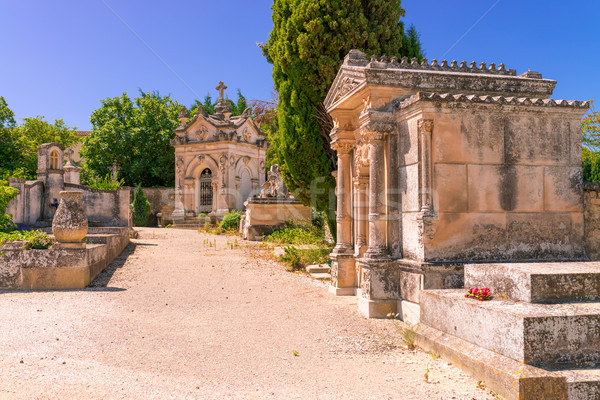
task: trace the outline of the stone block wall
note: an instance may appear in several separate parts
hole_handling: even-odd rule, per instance
[[[584,209],[585,231],[585,243],[587,256],[593,261],[600,261],[600,183],[594,182],[587,182],[583,184]]]
[[[579,113],[528,105],[453,103],[419,101],[398,114],[400,188],[403,219],[403,256],[414,259],[435,262],[474,260],[573,260],[585,258]],[[429,120],[432,127],[430,149],[424,141],[418,125]],[[433,211],[423,224],[423,207],[429,200]],[[423,153],[431,154],[431,164],[423,162]],[[424,177],[428,174],[432,177],[424,186]]]

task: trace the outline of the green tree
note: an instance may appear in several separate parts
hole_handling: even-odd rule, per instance
[[[10,176],[12,172],[21,166],[21,154],[18,133],[14,117],[14,113],[9,107],[3,96],[0,96],[0,179],[5,179],[12,176]]]
[[[273,79],[279,95],[277,145],[277,161],[285,181],[288,186],[305,205],[313,199],[318,210],[327,210],[336,203],[329,198],[335,183],[330,173],[335,167],[335,153],[331,151],[328,134],[333,126],[331,120],[324,110],[323,101],[346,54],[352,49],[360,49],[368,55],[409,56],[422,57],[419,39],[415,29],[411,28],[407,34],[400,19],[405,14],[398,0],[331,0],[326,2],[319,0],[275,0],[272,9],[273,28],[267,43],[261,46],[265,56],[273,65]],[[329,212],[329,224],[333,225],[333,213]]]
[[[57,142],[68,148],[79,140],[74,127],[68,127],[62,119],[55,120],[52,125],[42,116],[24,118],[21,125],[16,124],[13,111],[9,107],[4,97],[0,97],[0,179],[5,179],[10,177],[31,178],[35,176],[37,168],[37,146],[43,143]]]
[[[215,113],[215,107],[217,104],[217,100],[213,101],[212,97],[209,92],[202,101],[195,99],[189,109],[189,114],[190,118],[197,114],[199,105],[202,105],[204,109],[209,115]],[[247,100],[242,94],[240,89],[237,89],[237,98],[236,102],[230,102],[230,107],[232,111],[233,116],[241,115],[247,107]]]
[[[30,118],[24,118],[22,124],[17,128],[22,155],[22,166],[33,175],[37,169],[37,148],[40,144],[52,142],[58,142],[66,148],[71,146],[79,141],[79,137],[77,135],[74,127],[68,127],[62,119],[58,119],[52,124],[46,121],[42,115]]]
[[[179,103],[168,96],[162,96],[156,92],[146,93],[140,90],[140,96],[133,101],[124,92],[122,96],[103,100],[101,107],[93,112],[91,117],[92,131],[84,140],[81,153],[86,160],[86,173],[94,174],[96,178],[102,178],[108,174],[114,162],[119,166],[119,179],[123,179],[126,185],[133,186],[138,183],[145,187],[156,186],[172,186],[174,182],[174,150],[169,141],[174,137],[173,131],[180,123],[178,116],[180,109]]]
[[[584,181],[593,182],[600,182],[600,110],[595,110],[593,107],[583,119],[581,124],[582,134],[582,164]]]
[[[150,209],[150,204],[145,195],[142,189],[141,185],[137,185],[137,187],[134,195],[133,208],[133,222],[135,226],[147,226],[149,217]]]

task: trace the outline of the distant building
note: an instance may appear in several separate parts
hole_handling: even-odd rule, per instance
[[[254,194],[258,194],[265,179],[265,154],[267,147],[266,136],[252,120],[250,108],[246,109],[240,116],[233,116],[228,101],[224,100],[223,92],[227,88],[221,81],[217,87],[219,98],[213,115],[209,115],[202,106],[190,121],[184,106],[180,115],[181,126],[175,129],[176,137],[170,142],[175,148],[175,210],[173,214],[174,220],[197,216],[202,213],[220,216],[233,209],[243,210],[245,199]]]

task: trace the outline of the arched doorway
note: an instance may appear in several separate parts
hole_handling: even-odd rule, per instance
[[[197,186],[197,213],[206,213],[212,211],[212,187],[211,182],[212,176],[212,172],[208,167],[202,170],[199,178]]]

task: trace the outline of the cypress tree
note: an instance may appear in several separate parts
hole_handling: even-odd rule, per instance
[[[329,207],[335,207],[335,200],[329,198],[336,183],[330,173],[336,168],[335,152],[331,150],[328,135],[332,127],[331,119],[324,110],[323,101],[346,54],[352,49],[363,50],[367,55],[408,56],[422,58],[421,46],[416,30],[412,26],[407,34],[400,19],[405,14],[398,0],[274,0],[272,17],[274,25],[267,43],[261,46],[266,59],[273,64],[273,79],[279,95],[278,113],[277,150],[276,159],[288,188],[305,204],[312,203],[318,210],[331,211]],[[329,224],[333,229],[334,213],[329,211]]]
[[[133,206],[133,222],[135,226],[147,226],[149,217],[150,209],[150,204],[145,195],[142,189],[141,184],[139,184],[136,190],[134,195]]]

